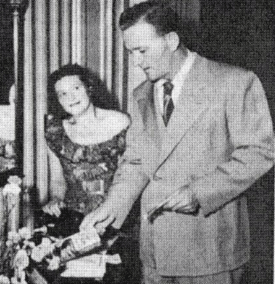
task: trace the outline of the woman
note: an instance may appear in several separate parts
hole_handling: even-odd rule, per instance
[[[96,209],[103,201],[110,185],[120,157],[123,153],[126,145],[125,138],[130,122],[128,115],[112,109],[115,105],[107,93],[105,88],[98,78],[87,69],[75,64],[64,66],[50,75],[48,85],[50,111],[56,115],[48,117],[45,137],[49,148],[50,179],[51,201],[42,208],[44,212],[53,216],[59,217],[63,216],[63,222],[56,234],[66,236],[74,233],[81,221],[81,217]],[[110,283],[116,283],[113,278]],[[60,106],[62,111],[57,111]],[[66,210],[64,221],[64,211]]]
[[[106,106],[98,107],[103,102],[98,102],[103,94],[102,87],[97,77],[86,69],[76,64],[62,67],[50,75],[48,83],[48,88],[50,99],[50,106],[54,106],[56,112],[58,104],[62,107],[63,113],[57,113],[48,117],[46,132],[46,140],[49,148],[51,201],[44,207],[44,211],[50,214],[58,216],[64,205],[68,208],[84,214],[85,215],[98,207],[103,200],[105,195],[112,180],[113,175],[117,167],[118,158],[122,155],[125,149],[125,135],[130,122],[129,118],[126,114],[110,109]],[[101,96],[97,95],[101,92]]]

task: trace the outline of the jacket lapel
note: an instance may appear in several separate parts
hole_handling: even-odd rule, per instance
[[[152,139],[155,143],[159,147],[160,135],[158,127],[156,115],[156,111],[154,105],[154,96],[153,92],[154,90],[154,86],[151,82],[147,81],[141,87],[138,91],[136,98],[136,99],[138,103],[140,113],[143,121],[144,129],[148,134],[148,137]]]
[[[205,62],[201,57],[197,55],[197,58],[184,83],[181,94],[170,119],[162,140],[162,157],[161,161],[164,162],[164,161],[183,138],[186,133],[192,126],[196,121],[200,119],[203,115],[209,108],[209,102],[206,94],[205,96],[206,80],[207,76],[205,76],[206,70]]]

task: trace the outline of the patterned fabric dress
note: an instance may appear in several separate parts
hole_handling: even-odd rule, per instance
[[[110,139],[100,143],[88,145],[81,145],[72,142],[67,135],[63,126],[62,121],[49,116],[47,124],[45,137],[48,145],[51,150],[58,157],[63,169],[63,173],[66,181],[67,189],[64,200],[68,208],[82,213],[85,215],[94,210],[102,203],[110,185],[118,165],[118,160],[125,150],[126,144],[125,140],[127,129],[125,129]]]
[[[107,141],[100,143],[88,145],[81,145],[72,142],[67,135],[63,126],[62,121],[49,116],[47,121],[45,137],[49,148],[59,159],[62,166],[67,188],[65,196],[65,201],[67,208],[84,214],[85,215],[94,210],[103,202],[113,179],[113,176],[118,166],[118,161],[120,157],[124,152],[126,147],[126,136],[127,128],[122,131]],[[63,278],[59,276],[55,279],[53,283],[64,284],[84,284],[88,283],[121,284],[131,283],[135,284],[139,283],[140,271],[140,267],[138,251],[139,211],[138,206],[134,207],[131,214],[130,213],[122,229],[123,234],[108,251],[108,254],[114,254],[119,253],[122,260],[122,264],[118,265],[107,264],[107,271],[102,282],[94,281],[90,279]],[[70,217],[66,212],[66,218],[69,218],[69,224],[65,222],[61,222],[61,231],[68,231],[68,227],[73,226],[74,221],[74,217]]]

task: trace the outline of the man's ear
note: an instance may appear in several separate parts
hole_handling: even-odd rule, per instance
[[[169,33],[164,36],[168,46],[169,46],[169,47],[171,51],[176,51],[178,48],[180,43],[180,39],[177,33],[175,32],[171,32]]]

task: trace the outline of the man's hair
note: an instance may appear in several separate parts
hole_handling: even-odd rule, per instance
[[[126,9],[121,15],[120,18],[119,25],[122,31],[124,31],[130,27],[136,24],[138,21],[143,20],[147,23],[153,25],[155,28],[157,33],[162,36],[171,32],[176,32],[180,37],[179,19],[177,13],[168,5],[155,1],[149,1],[147,2],[143,2]]]

